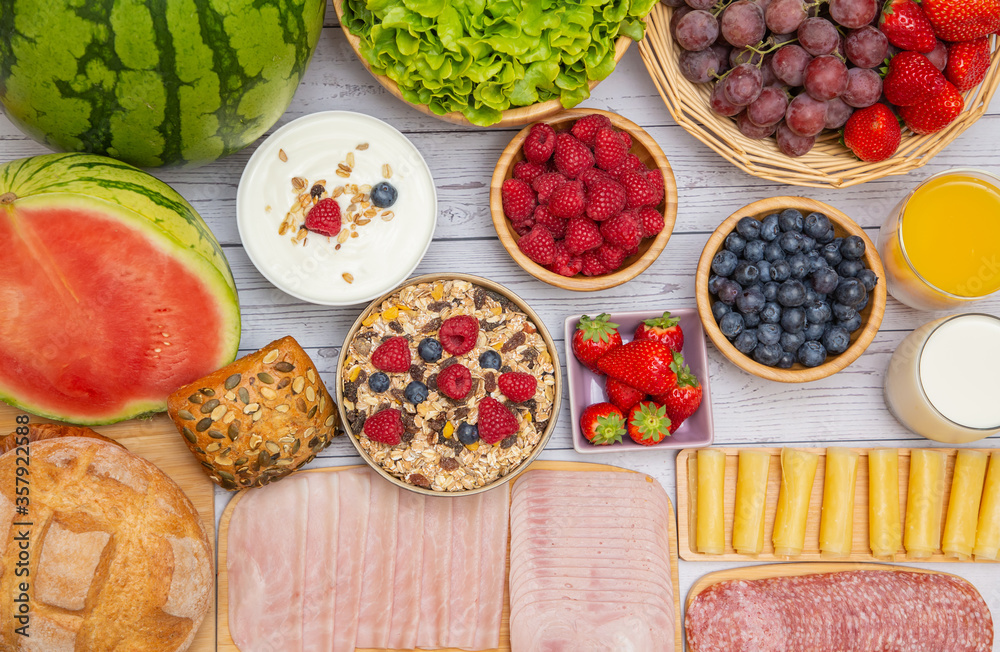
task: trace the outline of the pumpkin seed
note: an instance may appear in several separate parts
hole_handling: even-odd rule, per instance
[[[258,455],[258,463],[262,469],[263,468],[271,465],[270,457],[266,451],[261,450]]]
[[[201,404],[202,403],[204,399],[203,398],[200,394],[194,394],[188,397],[189,402],[197,404]]]
[[[225,395],[225,399],[228,401],[232,402],[236,400],[236,395],[233,391],[229,390]]]
[[[228,411],[228,407],[224,405],[219,405],[214,409],[210,415],[213,421],[217,421],[221,419],[225,416]]]
[[[242,379],[241,374],[237,373],[232,375],[226,379],[224,385],[227,390],[231,390],[238,386]]]
[[[219,470],[218,472],[221,477],[232,482],[236,480],[235,479],[234,476],[230,473],[223,471]]]
[[[285,413],[289,411],[289,406],[285,404],[282,404],[275,407],[275,410],[280,413]]]
[[[280,453],[280,448],[276,443],[272,441],[268,441],[264,443],[265,450],[266,449],[273,454]]]
[[[329,427],[333,426],[335,419],[335,418],[332,414],[325,422],[325,427]]]
[[[313,454],[308,457],[305,462],[307,464],[311,462],[315,459],[315,455]]]
[[[257,373],[257,378],[262,382],[268,384],[273,384],[275,381],[273,377],[269,374],[265,372]]]
[[[207,414],[211,413],[214,409],[220,405],[220,401],[217,399],[211,399],[203,404],[200,409],[201,414]]]
[[[198,422],[195,429],[199,432],[203,432],[207,430],[213,423],[210,417],[206,417]]]
[[[247,389],[241,386],[238,391],[238,395],[241,402],[247,405],[250,401],[249,393]]]
[[[179,410],[177,414],[178,417],[184,420],[194,420],[194,416],[187,410]]]
[[[316,432],[316,428],[314,427],[310,427],[302,434],[302,438],[308,438],[312,436]]]
[[[216,465],[229,466],[233,466],[233,460],[224,455],[221,455],[216,457],[214,461]]]
[[[237,411],[228,411],[222,420],[222,424],[230,424],[236,419],[237,415]]]
[[[215,392],[213,388],[204,387],[206,388],[201,388],[199,391],[206,396],[211,397],[215,396]]]
[[[216,439],[224,439],[225,435],[219,430],[211,429],[208,434],[211,438]]]
[[[235,466],[240,467],[246,464],[247,464],[248,460],[247,457],[241,457],[234,461]],[[241,471],[246,469],[240,469]]]
[[[306,388],[305,393],[306,399],[311,402],[316,400],[316,393],[314,387],[310,385]]]
[[[209,463],[204,461],[199,462],[207,469],[211,471],[214,471],[214,467]]]
[[[183,427],[182,432],[183,436],[190,442],[193,444],[197,443],[197,436],[187,427]]]
[[[302,392],[304,388],[305,384],[305,380],[302,376],[298,376],[293,380],[292,385],[292,389],[293,393],[297,394]]]
[[[239,434],[240,422],[234,421],[229,427],[227,432],[230,439],[235,440]]]
[[[316,376],[315,372],[312,368],[310,368],[306,370],[306,375],[309,381],[313,383],[316,383]]]
[[[284,373],[290,372],[294,370],[294,365],[286,361],[279,361],[274,366],[275,370]]]
[[[326,407],[326,399],[325,395],[321,395],[320,398],[319,403],[320,409],[321,411],[325,411]]]
[[[286,459],[280,459],[275,462],[275,465],[280,467],[281,466],[287,466],[292,464],[294,460],[285,458]]]
[[[296,440],[292,446],[291,450],[291,454],[297,454],[301,446],[301,440]]]
[[[312,419],[315,415],[319,407],[314,405],[309,411],[307,414],[307,418]]]
[[[259,390],[261,395],[265,398],[271,400],[276,399],[277,395],[276,391],[268,387],[261,387]]]
[[[252,418],[252,421],[255,422],[259,421],[263,415],[263,411],[261,410],[257,410],[259,411],[255,412]]]
[[[264,356],[263,360],[264,364],[271,364],[276,361],[280,354],[278,349],[273,349]]]
[[[221,448],[221,444],[217,442],[214,442],[206,446],[206,451],[210,453],[217,451]]]
[[[287,436],[281,437],[278,441],[278,443],[284,444],[288,444],[293,443],[296,439],[294,436],[290,435],[285,435]]]
[[[252,414],[260,409],[259,403],[255,402],[249,404],[244,407],[243,412],[246,414]]]
[[[279,381],[277,385],[277,389],[281,390],[288,386],[291,382],[291,378],[285,377]]]

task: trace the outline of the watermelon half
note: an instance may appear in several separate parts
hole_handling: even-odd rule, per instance
[[[164,409],[170,392],[222,367],[235,359],[240,339],[240,311],[235,283],[221,247],[203,220],[181,196],[163,182],[131,166],[109,158],[84,154],[52,154],[17,160],[0,166],[0,331],[0,399],[38,415],[79,424],[107,424]]]
[[[110,156],[144,168],[165,165],[201,165],[238,151],[264,134],[287,109],[311,58],[322,29],[327,0],[159,0],[150,3],[127,0],[0,0],[0,100],[8,117],[31,137],[57,150],[86,152]]]

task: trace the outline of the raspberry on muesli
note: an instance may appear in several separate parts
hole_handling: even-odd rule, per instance
[[[465,280],[443,279],[406,286],[388,297],[364,319],[348,347],[342,372],[344,405],[350,429],[365,452],[384,470],[408,483],[447,493],[484,487],[514,470],[534,451],[554,414],[556,360],[532,320],[505,296]],[[388,412],[400,413],[404,428],[399,443],[381,436],[379,441],[365,435],[367,419],[390,420]],[[402,339],[408,343],[411,363],[407,371],[387,372],[372,362],[385,358],[384,346],[398,347]],[[534,379],[534,395],[525,396],[532,386],[527,377]],[[488,414],[480,415],[480,405],[488,406]],[[465,371],[444,371],[458,365]],[[378,383],[370,381],[378,373]]]

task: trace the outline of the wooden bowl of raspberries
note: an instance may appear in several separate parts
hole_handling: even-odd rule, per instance
[[[875,247],[862,228],[842,212],[825,203],[803,197],[781,196],[750,203],[726,219],[709,238],[697,266],[695,295],[702,324],[711,341],[732,362],[748,373],[770,380],[793,383],[814,381],[831,375],[853,363],[873,341],[882,321],[887,300],[885,272]]]
[[[671,167],[659,146],[640,126],[616,114],[593,109],[573,109],[523,128],[505,149],[498,162],[491,182],[490,203],[492,217],[499,239],[513,259],[531,275],[556,287],[580,291],[593,291],[615,287],[639,275],[652,264],[668,242],[676,219],[677,189]]]

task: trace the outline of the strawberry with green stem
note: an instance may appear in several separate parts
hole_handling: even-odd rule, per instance
[[[671,419],[667,416],[665,406],[659,405],[652,401],[647,400],[639,403],[630,410],[627,421],[627,432],[631,439],[639,444],[649,446],[659,443],[672,434],[671,427]]]
[[[663,406],[667,415],[671,420],[670,433],[674,433],[684,421],[696,412],[700,406],[703,395],[702,386],[686,364],[681,354],[675,352],[675,358],[672,367],[676,374],[677,380],[675,386],[663,394],[650,397],[654,402]]]
[[[681,352],[683,345],[684,337],[679,318],[672,317],[669,312],[664,312],[661,317],[644,320],[637,328],[635,332],[634,340],[653,340],[661,342],[667,345],[675,352]]]
[[[618,324],[608,321],[610,316],[605,312],[594,318],[585,315],[581,316],[572,340],[572,348],[577,358],[590,369],[596,373],[600,373],[595,366],[598,359],[613,348],[622,345],[622,339],[618,329]]]
[[[580,427],[582,433],[589,443],[596,445],[608,445],[621,442],[626,431],[624,416],[618,408],[610,403],[603,402],[589,406],[585,409],[581,417]]]

